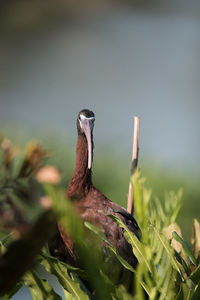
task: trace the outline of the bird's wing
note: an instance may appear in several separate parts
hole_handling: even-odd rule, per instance
[[[131,232],[132,231],[139,239],[140,237],[140,229],[134,217],[124,208],[113,202],[109,200],[110,201],[109,206],[112,211],[111,214],[117,215],[125,224]]]
[[[104,207],[96,207],[96,208],[88,206],[79,206],[79,211],[80,209],[82,219],[87,221],[91,220],[92,222],[97,224],[97,226],[101,224],[105,225],[103,227],[107,226],[109,224],[110,225],[114,222],[110,220],[109,215],[114,215],[120,218],[124,224],[128,227],[128,229],[132,232],[140,239],[140,229],[136,221],[132,215],[124,208],[113,202],[109,200],[108,201],[107,205],[104,205]],[[114,221],[115,225],[117,224]]]
[[[136,266],[137,261],[132,251],[132,247],[125,238],[123,233],[124,229],[118,226],[116,222],[111,218],[110,219],[109,215],[114,215],[120,218],[133,233],[139,238],[139,228],[136,222],[133,217],[130,217],[130,214],[126,215],[126,209],[124,213],[123,208],[114,210],[110,207],[106,209],[83,206],[81,207],[79,206],[81,217],[83,221],[87,221],[100,228],[106,236],[110,242],[114,245],[121,256],[129,262],[132,266]],[[107,248],[107,244],[104,244],[104,248]]]

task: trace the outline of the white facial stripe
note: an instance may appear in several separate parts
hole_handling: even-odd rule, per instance
[[[95,119],[95,117],[87,117],[84,115],[80,114],[80,120],[79,118],[80,127],[83,128],[83,125],[86,120],[90,121],[94,121]],[[93,122],[89,122],[91,130],[93,129],[93,124],[94,126]]]
[[[96,118],[94,117],[87,117],[84,115],[80,114],[80,118],[82,122],[83,121],[87,119],[88,120],[92,120]]]

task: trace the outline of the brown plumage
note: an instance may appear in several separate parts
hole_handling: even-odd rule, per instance
[[[132,251],[132,246],[125,240],[123,233],[123,229],[118,226],[108,215],[114,215],[120,218],[135,235],[139,238],[139,228],[134,218],[123,208],[110,200],[92,185],[92,175],[91,171],[93,151],[93,125],[95,116],[93,112],[88,110],[83,110],[78,114],[77,123],[78,139],[76,149],[76,159],[74,172],[67,189],[67,196],[71,198],[75,203],[75,205],[78,210],[83,221],[87,221],[101,228],[111,243],[115,246],[122,257],[123,257],[135,268],[137,261]],[[74,248],[73,241],[59,224],[56,236],[51,241],[49,245],[50,251],[51,254],[66,262],[75,266],[79,266],[79,261],[78,256]]]

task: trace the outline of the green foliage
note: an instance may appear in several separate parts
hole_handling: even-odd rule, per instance
[[[82,290],[81,285],[83,288],[83,283],[78,278],[75,273],[75,271],[79,272],[79,270],[75,268],[70,271],[71,267],[61,262],[56,259],[49,256],[43,254],[42,256],[41,263],[45,268],[50,273],[55,275],[58,279],[63,288],[70,294],[72,295],[72,297],[78,300],[89,300],[89,295],[85,292]],[[84,289],[86,292],[86,287]],[[69,272],[70,274],[67,273]]]
[[[25,284],[29,289],[33,299],[61,299],[49,282],[37,270],[37,265],[42,265],[47,272],[56,276],[64,292],[65,299],[85,299],[142,300],[147,298],[155,300],[162,300],[183,299],[194,300],[199,298],[200,288],[200,225],[196,219],[193,226],[193,248],[182,238],[180,229],[176,223],[181,206],[182,191],[166,193],[164,204],[157,198],[152,197],[152,192],[145,187],[145,181],[137,171],[133,178],[135,217],[141,229],[141,240],[139,241],[120,219],[114,216],[110,216],[123,230],[125,237],[131,245],[134,253],[138,260],[138,264],[135,271],[120,255],[101,230],[88,222],[82,223],[69,199],[66,199],[64,187],[57,182],[55,170],[45,169],[47,173],[43,172],[43,177],[37,175],[44,165],[44,157],[47,153],[42,147],[35,143],[30,145],[23,155],[15,156],[14,146],[4,141],[1,156],[2,167],[0,173],[1,180],[0,213],[1,236],[0,241],[0,294],[5,299],[9,299]],[[45,244],[54,232],[54,228],[57,221],[72,236],[80,257],[82,269],[76,268],[59,261],[48,254]],[[127,289],[127,282],[131,277],[125,277],[118,283],[118,275],[122,267],[133,276],[133,289]],[[102,254],[102,244],[107,245],[107,251]],[[49,172],[55,175],[53,180],[49,176]]]
[[[150,299],[174,299],[176,295],[184,295],[183,299],[195,299],[198,288],[199,290],[200,277],[195,281],[193,276],[198,269],[199,261],[194,256],[192,249],[187,244],[174,230],[177,226],[170,226],[176,221],[181,205],[181,198],[182,192],[179,190],[177,194],[173,193],[169,193],[165,198],[165,202],[163,206],[161,204],[158,200],[154,200],[150,198],[151,193],[144,186],[144,181],[136,171],[133,179],[135,212],[136,217],[141,227],[142,232],[141,247],[140,251],[136,247],[136,243],[130,239],[129,240],[133,248],[133,250],[139,261],[138,270],[140,277],[136,276],[136,287],[140,288],[142,280],[147,288],[148,294]],[[125,227],[126,234],[130,234]],[[175,239],[178,243],[174,243]]]
[[[24,284],[28,286],[33,299],[34,300],[47,300],[45,299],[54,300],[61,300],[61,297],[55,293],[55,292],[46,280],[40,278],[36,272],[34,271],[27,271],[23,279],[24,283]]]

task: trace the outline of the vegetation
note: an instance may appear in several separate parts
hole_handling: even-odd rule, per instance
[[[146,188],[145,181],[137,171],[133,177],[135,216],[143,233],[140,241],[134,236],[118,218],[111,216],[118,225],[124,228],[124,234],[131,245],[139,263],[135,270],[120,256],[101,231],[93,225],[87,222],[82,224],[71,203],[65,196],[65,189],[61,176],[56,168],[45,164],[46,159],[50,153],[37,143],[30,143],[23,154],[8,140],[3,137],[1,142],[0,201],[0,241],[0,296],[4,299],[10,299],[24,284],[28,287],[33,299],[61,299],[61,294],[57,292],[50,282],[44,278],[41,269],[56,276],[63,290],[63,299],[136,299],[140,300],[145,299],[198,299],[200,291],[200,225],[196,219],[193,224],[193,237],[191,246],[182,237],[181,230],[176,222],[181,206],[182,190],[166,194],[164,203],[153,197],[150,189]],[[49,255],[46,243],[53,234],[56,222],[60,222],[73,238],[79,253],[83,268],[79,269],[66,264]],[[120,264],[133,274],[133,289],[130,294],[126,288],[126,279],[118,284],[114,275]],[[102,242],[107,244],[109,253],[113,259],[105,261],[102,256],[101,247]]]

